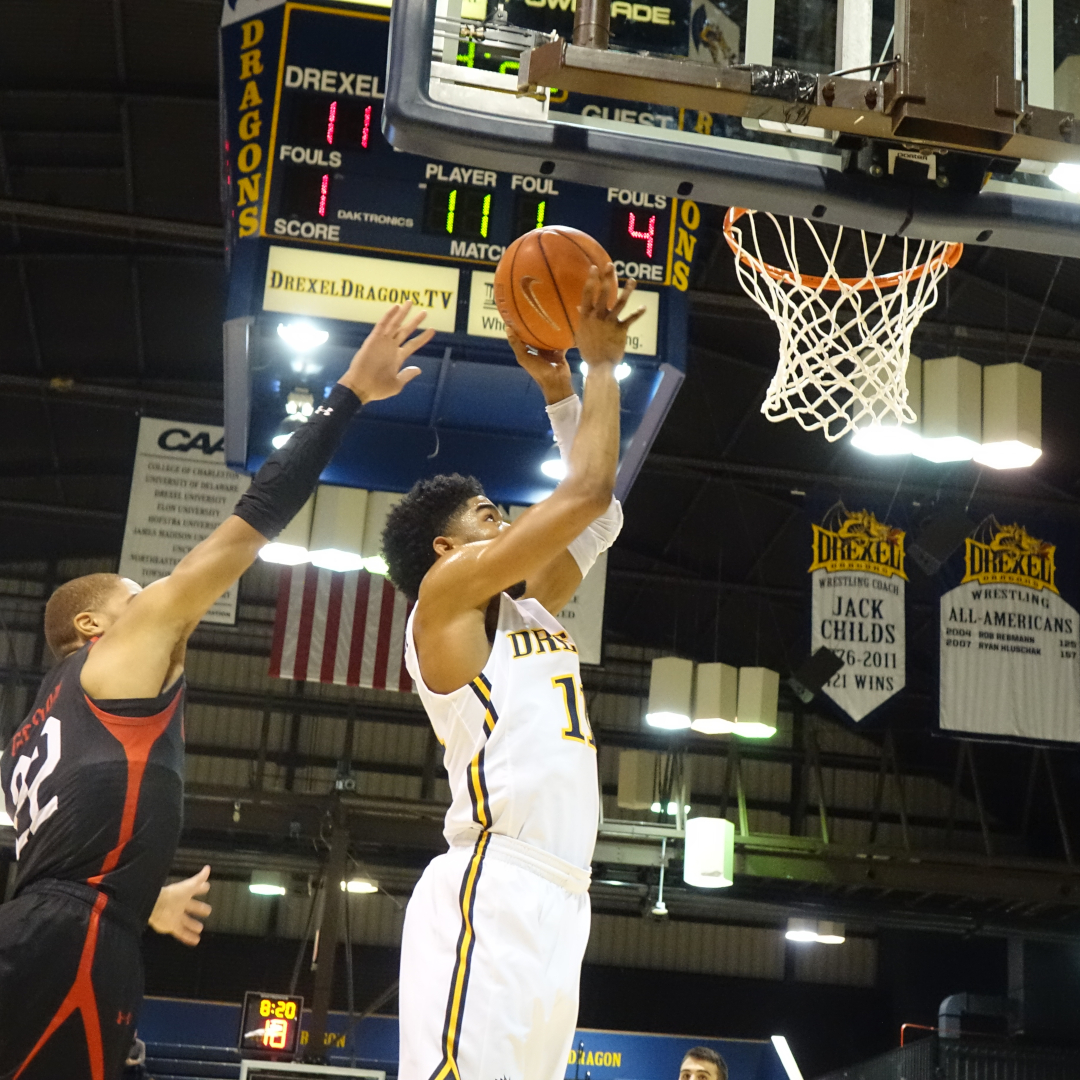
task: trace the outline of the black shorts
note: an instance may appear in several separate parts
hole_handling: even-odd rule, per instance
[[[132,919],[100,891],[73,883],[43,880],[28,887],[15,899],[0,906],[0,1080],[118,1080],[132,1042],[143,989],[140,932]]]

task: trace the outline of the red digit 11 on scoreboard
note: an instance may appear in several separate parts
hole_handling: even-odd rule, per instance
[[[627,231],[630,237],[645,242],[645,257],[651,259],[654,253],[656,218],[655,214],[649,217],[647,226],[642,230],[637,228],[637,221],[635,213],[631,211],[628,215]]]

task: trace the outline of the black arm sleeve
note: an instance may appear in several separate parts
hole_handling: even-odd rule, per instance
[[[298,512],[316,488],[319,477],[337,450],[350,420],[361,409],[361,402],[351,390],[338,382],[327,398],[315,411],[308,422],[302,425],[283,446],[268,457],[235,507],[233,512],[269,540],[274,540]]]

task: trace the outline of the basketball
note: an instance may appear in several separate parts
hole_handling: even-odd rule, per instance
[[[591,266],[596,265],[601,271],[612,261],[604,248],[587,233],[565,226],[546,226],[524,234],[507,247],[497,267],[494,284],[494,299],[502,319],[515,330],[525,344],[543,350],[566,350],[574,345],[582,294]]]

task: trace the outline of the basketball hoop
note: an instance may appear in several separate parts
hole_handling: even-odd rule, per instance
[[[723,220],[725,237],[736,257],[736,270],[741,287],[773,320],[780,332],[780,361],[760,411],[773,423],[794,417],[806,431],[821,430],[830,442],[866,424],[913,424],[917,418],[907,403],[906,375],[912,334],[926,310],[937,302],[939,280],[961,257],[963,244],[869,235],[860,229],[861,245],[856,244],[859,263],[866,263],[862,276],[840,277],[836,265],[846,229],[839,226],[835,240],[826,242],[810,220],[789,218],[785,227],[775,215],[732,206]],[[806,228],[813,244],[802,260],[823,262],[823,274],[812,274],[800,269],[796,227]],[[786,262],[786,267],[769,262],[761,251],[766,241],[778,246],[776,260]],[[901,268],[878,273],[878,265],[896,257]],[[759,236],[759,218],[767,218],[775,229],[775,238],[765,226]]]

